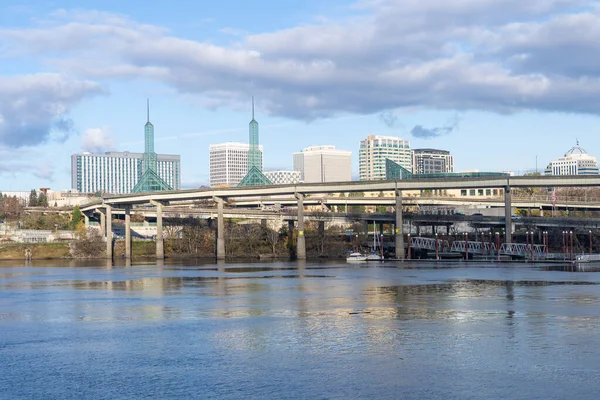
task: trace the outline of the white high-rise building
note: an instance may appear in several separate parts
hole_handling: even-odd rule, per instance
[[[113,194],[130,194],[142,175],[142,167],[143,153],[117,152],[107,152],[103,155],[85,152],[71,155],[71,161],[72,189],[82,193],[92,193],[101,192]],[[179,155],[173,155],[157,154],[157,175],[175,190],[181,189],[181,164]]]
[[[454,172],[454,158],[448,150],[426,149],[413,149],[413,174],[429,174],[450,173]]]
[[[336,150],[334,146],[325,145],[327,146],[314,146],[306,148],[302,151],[293,154],[293,160],[294,170],[300,171],[302,181],[307,183],[324,182],[333,182],[350,181],[352,173],[351,157],[352,151]]]
[[[545,170],[545,175],[594,175],[599,174],[599,170],[597,158],[592,156],[588,155],[586,151],[577,144],[577,146],[573,147],[563,156],[551,162],[550,163]]]
[[[293,184],[301,182],[301,175],[300,171],[280,170],[274,170],[272,171],[265,171],[264,174],[265,176],[272,184],[277,185]]]
[[[237,186],[240,182],[248,173],[248,154],[250,147],[248,143],[233,142],[214,144],[209,145],[210,161],[209,167],[210,169],[210,187],[221,186],[225,186],[230,187]],[[261,144],[258,147],[260,155],[260,169],[262,172],[263,158],[263,148]]]
[[[412,155],[409,142],[397,137],[370,135],[360,142],[359,159],[359,180],[382,180],[386,179],[386,159],[390,159],[409,171],[412,172]]]

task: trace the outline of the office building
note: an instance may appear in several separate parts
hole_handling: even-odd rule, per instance
[[[107,152],[103,154],[92,154],[88,152],[71,155],[72,189],[80,193],[91,193],[102,192],[112,194],[125,194],[132,193],[135,186],[141,179],[143,168],[143,153],[119,152]],[[179,190],[181,186],[181,164],[179,155],[172,155],[156,154],[156,173],[165,183],[175,190]]]
[[[265,176],[272,184],[277,185],[293,184],[301,182],[301,175],[300,171],[280,170],[275,170],[273,171],[265,171],[264,174]]]
[[[314,146],[306,148],[302,151],[293,154],[293,169],[300,172],[301,181],[308,183],[323,182],[331,182],[350,181],[352,170],[351,159],[352,151],[336,150],[334,146]]]
[[[413,157],[413,168],[412,170],[414,174],[431,174],[450,173],[454,172],[454,158],[449,151],[433,149],[415,149],[412,151]]]
[[[396,163],[410,172],[412,169],[412,153],[410,149],[410,143],[398,137],[383,136],[375,135],[368,135],[366,139],[360,142],[359,159],[359,180],[386,180],[386,160],[388,159]]]
[[[578,141],[576,146],[572,148],[561,157],[549,163],[549,164],[545,170],[545,175],[595,175],[599,173],[598,162],[596,158],[587,154],[587,153],[583,148],[579,147]]]
[[[230,143],[212,144],[209,147],[210,158],[209,163],[210,187],[221,186],[226,186],[228,187],[237,186],[248,173],[248,156],[250,148],[249,144],[237,142],[228,142]],[[262,146],[258,145],[258,152],[257,168],[262,169]]]

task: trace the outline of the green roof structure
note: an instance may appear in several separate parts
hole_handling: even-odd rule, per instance
[[[238,185],[238,187],[255,186],[259,186],[272,185],[272,183],[257,167],[253,166],[248,173],[242,180]]]

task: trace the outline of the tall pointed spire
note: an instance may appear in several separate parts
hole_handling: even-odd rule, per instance
[[[252,120],[254,120],[254,96],[252,96]]]
[[[147,98],[147,123],[151,122],[150,121],[149,116],[149,98]]]

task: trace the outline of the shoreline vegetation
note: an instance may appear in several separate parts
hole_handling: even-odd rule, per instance
[[[296,232],[292,232],[290,237],[285,226],[277,231],[260,224],[239,224],[234,221],[228,221],[225,225],[226,258],[232,259],[287,260],[295,258]],[[106,242],[97,229],[89,229],[79,226],[77,240],[61,242],[36,243],[0,242],[0,260],[82,259],[106,259]],[[214,259],[216,255],[216,229],[203,221],[180,221],[178,227],[168,226],[165,229],[164,250],[166,259],[183,258]],[[356,236],[348,237],[341,228],[320,229],[316,222],[313,227],[305,228],[307,259],[344,258],[347,251],[352,250]],[[152,240],[142,240],[136,238],[132,239],[132,259],[154,259],[156,255],[156,242]],[[113,241],[113,259],[124,259],[125,249],[125,239],[119,238]],[[360,242],[367,241],[367,233],[360,232],[359,237]],[[360,224],[356,229],[364,229]]]

